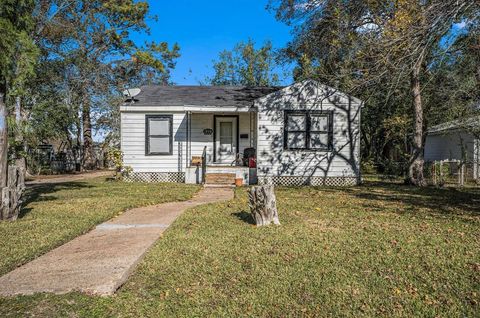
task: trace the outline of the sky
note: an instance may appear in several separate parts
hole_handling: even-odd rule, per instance
[[[151,29],[151,36],[137,35],[132,39],[141,43],[146,40],[160,42],[179,43],[181,56],[177,61],[177,65],[172,74],[172,81],[179,85],[197,85],[207,77],[212,75],[212,61],[217,59],[219,52],[226,49],[231,50],[239,41],[246,41],[250,38],[260,45],[269,39],[272,43],[274,48],[282,48],[291,38],[291,28],[280,22],[276,21],[274,13],[265,10],[269,0],[211,0],[207,1],[185,0],[150,0],[150,13],[158,17],[158,21],[149,20],[149,25]],[[281,85],[291,83],[291,77],[283,78]]]

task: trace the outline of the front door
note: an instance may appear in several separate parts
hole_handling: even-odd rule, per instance
[[[234,163],[238,149],[237,139],[237,135],[238,117],[230,116],[215,116],[215,162],[220,163],[230,164]]]

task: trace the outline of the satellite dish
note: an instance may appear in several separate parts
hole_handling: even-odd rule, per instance
[[[132,89],[127,89],[123,91],[123,95],[126,97],[132,98],[140,94],[141,90],[140,88],[130,88]]]

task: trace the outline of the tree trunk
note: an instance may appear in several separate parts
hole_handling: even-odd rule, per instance
[[[7,111],[5,102],[6,90],[5,86],[0,84],[0,188],[3,188],[7,186],[8,159],[8,144],[7,121]]]
[[[420,80],[421,70],[423,66],[423,57],[415,63],[411,77],[411,90],[413,99],[414,121],[413,150],[412,157],[410,161],[409,172],[407,183],[422,187],[427,185],[424,175],[424,131],[424,118],[422,101]]]
[[[0,219],[13,221],[17,219],[20,213],[23,201],[23,194],[25,190],[25,180],[24,178],[25,174],[22,169],[15,166],[8,166],[8,179],[7,186],[2,189],[1,193],[2,207],[0,211]]]
[[[27,150],[23,139],[23,135],[21,131],[22,120],[21,111],[21,100],[20,96],[16,96],[15,111],[15,118],[16,124],[20,131],[16,134],[15,138],[16,142],[20,143],[22,145],[22,149],[25,153]],[[22,172],[26,173],[26,158],[22,155],[17,155],[16,162],[16,166],[21,169],[19,170]]]
[[[272,222],[277,225],[280,225],[278,214],[276,206],[276,200],[274,191],[274,187],[271,185],[266,186],[259,186],[253,187],[248,191],[249,199],[249,204],[252,215],[255,221],[257,226],[270,225]]]
[[[88,97],[84,97],[82,112],[83,139],[83,158],[82,163],[83,169],[90,170],[94,170],[96,167],[96,163],[93,145],[92,130],[91,122],[90,105],[90,101]]]
[[[475,75],[477,86],[480,90],[480,66],[478,66],[476,72],[476,77]]]
[[[7,121],[7,111],[5,102],[6,90],[5,86],[0,84],[0,220],[4,220],[8,218],[9,214],[9,190],[7,186],[8,178],[8,144]]]

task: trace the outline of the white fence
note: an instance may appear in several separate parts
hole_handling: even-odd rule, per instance
[[[467,184],[479,184],[480,180],[479,175],[479,168],[478,163],[470,162],[466,162],[458,160],[443,160],[426,163],[427,175],[433,185],[442,186],[448,184],[463,186]]]

